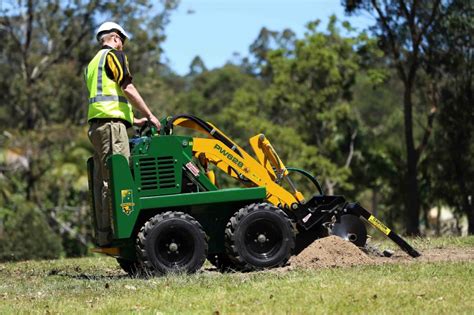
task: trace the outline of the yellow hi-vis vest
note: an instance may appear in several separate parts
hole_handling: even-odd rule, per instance
[[[91,61],[85,70],[85,78],[89,94],[88,121],[94,118],[119,118],[127,121],[131,124],[133,124],[133,114],[132,107],[125,96],[119,84],[109,78],[105,72],[106,57],[111,49],[101,49]]]

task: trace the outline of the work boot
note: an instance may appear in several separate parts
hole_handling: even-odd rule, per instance
[[[107,229],[105,230],[98,230],[97,235],[96,241],[97,245],[101,247],[105,247],[111,243],[112,241],[112,233],[111,229]]]

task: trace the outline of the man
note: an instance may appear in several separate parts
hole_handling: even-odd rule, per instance
[[[129,70],[127,57],[122,51],[125,41],[129,36],[120,25],[113,22],[104,22],[97,31],[96,37],[102,47],[89,64],[85,70],[85,78],[89,94],[88,121],[90,125],[88,134],[94,148],[94,188],[95,216],[97,228],[96,241],[99,246],[104,246],[110,243],[112,235],[111,214],[111,200],[108,185],[109,174],[106,165],[107,158],[113,154],[122,154],[128,159],[130,155],[128,136],[126,129],[132,125],[141,126],[148,120],[159,129],[161,128],[159,121],[151,112],[132,82],[132,77]],[[140,119],[134,118],[132,106],[140,112],[144,117]]]

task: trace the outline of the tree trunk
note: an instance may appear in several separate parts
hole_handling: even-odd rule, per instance
[[[466,185],[466,181],[465,174],[464,170],[469,169],[465,165],[464,159],[462,159],[462,152],[457,152],[455,147],[453,151],[454,155],[451,155],[458,186],[462,197],[462,201],[460,206],[463,214],[464,212],[467,216],[468,222],[468,235],[474,235],[474,210],[472,197],[471,191],[468,190],[470,186]],[[461,141],[453,141],[453,143],[458,143]],[[466,162],[469,163],[469,160]]]
[[[417,175],[418,172],[417,165],[418,158],[414,143],[413,134],[412,109],[413,109],[412,102],[412,94],[413,80],[408,80],[405,82],[404,103],[404,119],[406,150],[406,155],[407,171],[405,180],[406,184],[406,191],[405,206],[407,213],[407,229],[406,231],[408,235],[420,235],[419,224],[420,204],[419,197]]]
[[[468,223],[468,227],[467,231],[468,235],[474,235],[474,208],[472,202],[472,197],[467,190],[466,183],[463,175],[461,175],[457,178],[459,178],[459,183],[461,190],[462,198],[463,200],[462,204],[463,210],[462,208],[462,213],[464,213],[467,215]]]
[[[442,210],[440,205],[438,205],[437,208],[436,226],[436,236],[440,236],[441,234],[441,212]]]
[[[468,223],[468,235],[474,235],[474,208],[472,204],[472,197],[470,194],[467,199],[467,203],[465,211],[467,213]]]
[[[372,207],[372,214],[376,217],[378,217],[378,190],[377,188],[373,188],[372,191],[372,201],[371,199]]]

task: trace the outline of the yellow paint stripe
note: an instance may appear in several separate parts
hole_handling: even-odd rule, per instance
[[[115,247],[112,247],[108,248],[94,248],[90,250],[93,252],[100,253],[109,255],[114,256],[116,256],[120,254],[120,252],[119,248]]]
[[[116,78],[116,82],[119,83],[122,81],[123,75],[123,71],[121,67],[121,65],[118,59],[115,54],[111,52],[111,53],[108,54],[108,59],[111,55],[113,60],[112,62],[109,62],[109,65],[112,69],[111,64],[114,64],[114,66],[116,69],[117,75],[114,71],[114,77]]]

